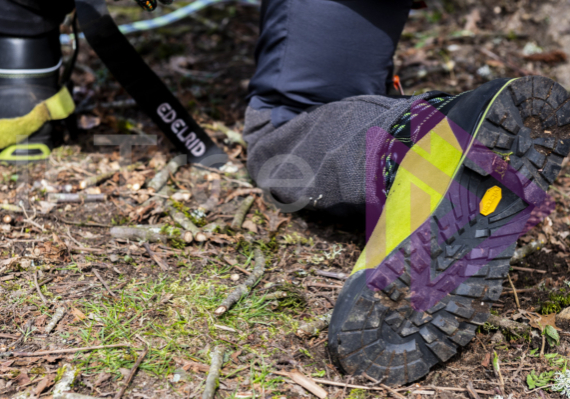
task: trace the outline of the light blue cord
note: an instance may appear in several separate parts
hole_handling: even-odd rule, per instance
[[[145,20],[119,26],[119,30],[124,34],[126,34],[154,29],[168,25],[183,19],[189,15],[206,7],[215,4],[233,1],[244,4],[256,6],[260,6],[260,1],[256,0],[197,0],[192,3],[168,14],[149,20]],[[66,45],[71,43],[73,35],[63,34],[60,37],[60,42]],[[84,34],[80,33],[79,37],[84,39]]]

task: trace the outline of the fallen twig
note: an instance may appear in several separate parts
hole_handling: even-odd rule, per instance
[[[547,273],[547,271],[535,269],[529,268],[519,267],[515,266],[511,266],[511,269],[519,271],[529,272],[532,273],[537,272],[535,273],[543,274]]]
[[[97,202],[102,202],[106,201],[106,194],[97,194],[75,193],[50,193],[47,197],[47,202],[60,203],[74,203]]]
[[[319,335],[320,331],[321,331],[327,328],[330,322],[332,315],[332,310],[322,315],[318,316],[314,319],[308,322],[301,324],[298,328],[295,334],[301,338],[306,338]]]
[[[531,254],[540,250],[545,244],[545,242],[541,240],[542,241],[535,240],[524,246],[520,248],[516,249],[512,257],[511,256],[510,264],[513,265],[519,262],[524,258]]]
[[[292,370],[294,371],[288,373],[288,377],[292,380],[297,384],[301,386],[316,396],[322,399],[326,398],[328,394],[323,388],[317,385],[313,379],[306,376],[302,374],[296,370]]]
[[[63,317],[65,313],[65,308],[61,307],[60,307],[58,308],[57,308],[51,320],[44,330],[46,334],[50,334],[57,324]]]
[[[105,280],[102,277],[95,268],[93,271],[95,275],[101,282],[105,288],[109,293],[111,296],[116,297],[116,294],[112,292]]]
[[[399,399],[405,399],[405,397],[401,395],[396,391],[388,386],[384,384],[378,384],[387,391],[389,392],[395,397]]]
[[[499,380],[501,393],[504,395],[504,382],[500,368],[500,361],[496,351],[493,351],[493,360],[492,362],[493,368],[495,375]]]
[[[210,195],[207,201],[199,206],[198,210],[199,209],[205,212],[207,211],[211,211],[218,205],[221,188],[220,179],[220,175],[212,172],[209,176],[209,180],[211,181]]]
[[[19,337],[15,335],[9,334],[0,333],[0,338],[11,339],[18,339]]]
[[[342,280],[344,280],[348,279],[349,275],[345,273],[339,273],[327,271],[320,270],[316,270],[313,272],[317,275],[325,277],[337,279]]]
[[[136,163],[117,170],[93,176],[92,176],[80,182],[79,186],[82,190],[88,187],[94,186],[99,184],[108,179],[112,177],[117,173],[128,172],[132,171],[136,169],[143,164],[140,163]]]
[[[108,349],[112,348],[125,347],[130,346],[126,344],[115,344],[113,345],[108,345],[87,347],[77,348],[63,349],[46,351],[30,352],[12,352],[11,355],[15,357],[32,357],[48,355],[56,354],[73,353],[102,349]]]
[[[255,196],[250,196],[244,199],[238,208],[231,225],[231,229],[240,229],[248,212],[252,205],[255,199]]]
[[[201,242],[206,241],[207,238],[205,234],[182,212],[177,209],[171,201],[167,201],[166,210],[172,219],[184,229],[192,233],[193,237],[196,241]]]
[[[37,276],[37,270],[33,275],[35,287],[43,303],[47,305],[47,301],[42,292],[38,283]]]
[[[145,242],[143,245],[149,256],[163,271],[168,271],[168,265],[165,264],[151,249],[148,243]]]
[[[163,234],[164,225],[138,225],[134,226],[116,226],[110,229],[111,236],[117,238],[126,240],[156,242],[166,242],[170,238],[168,234]],[[189,238],[185,233],[187,232],[181,232],[181,239],[187,240]]]
[[[23,212],[22,208],[16,205],[8,204],[0,204],[0,209],[16,213],[23,213]]]
[[[508,277],[508,280],[512,288],[515,300],[518,309],[519,307],[520,309],[520,304],[517,293],[509,273],[507,273]]]
[[[244,283],[236,287],[226,298],[219,307],[215,310],[214,314],[218,317],[222,315],[232,306],[236,303],[244,296],[250,292],[252,288],[262,276],[265,270],[265,258],[262,252],[259,248],[255,248],[255,267]]]
[[[538,289],[536,288],[529,288],[525,289],[517,289],[516,292],[519,293],[523,293],[535,291]],[[512,293],[513,291],[509,289],[505,289],[501,294],[502,295],[507,295]]]
[[[224,203],[228,203],[229,202],[233,199],[239,196],[242,196],[254,194],[263,194],[263,190],[260,188],[246,188],[244,189],[237,189],[235,190],[225,197],[224,202]]]
[[[102,227],[107,228],[112,227],[112,225],[104,224],[89,222],[79,222],[69,221],[62,218],[57,219],[57,220],[65,224],[74,225],[84,227]]]
[[[274,291],[276,292],[269,293],[266,295],[265,295],[263,299],[266,300],[271,300],[282,299],[288,297],[288,293],[283,291]]]
[[[224,175],[220,176],[225,180],[236,184],[242,186],[249,188],[250,188],[254,187],[250,183],[243,181],[230,178]],[[220,173],[220,170],[210,167],[195,163],[196,164],[192,164],[192,167],[196,167],[196,168],[216,173]]]
[[[33,221],[36,215],[36,211],[34,207],[33,209],[34,211],[34,215],[31,219],[28,215],[24,206],[23,201],[20,200],[19,204],[26,218],[24,221],[25,222],[31,224],[36,227],[40,229],[43,233],[45,230],[45,228],[37,223],[38,222]]]
[[[526,333],[530,333],[531,327],[528,325],[520,323],[504,318],[491,314],[487,321],[493,325],[505,329],[507,329],[516,334],[521,335]]]
[[[223,364],[223,359],[225,351],[225,347],[222,345],[220,345],[215,347],[211,354],[211,362],[209,371],[207,377],[204,391],[202,395],[202,399],[213,399],[216,390],[218,386],[218,382],[221,368]]]
[[[138,356],[138,357],[135,363],[119,392],[115,395],[114,399],[120,399],[123,395],[128,387],[140,365],[147,354],[149,350],[149,347],[147,346],[142,354]]]
[[[179,155],[171,159],[169,163],[153,177],[153,178],[147,185],[148,191],[156,192],[160,190],[167,182],[170,176],[170,174],[174,175],[179,168],[187,163],[187,156],[183,154],[184,155]]]
[[[480,399],[479,395],[477,393],[474,388],[471,380],[469,380],[468,383],[467,387],[467,391],[468,391],[472,398],[473,399]]]

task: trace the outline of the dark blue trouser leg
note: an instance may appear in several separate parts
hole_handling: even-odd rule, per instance
[[[257,70],[250,84],[250,106],[257,110],[272,109],[271,122],[277,128],[311,106],[320,105],[359,95],[385,95],[387,83],[391,81],[393,65],[392,58],[411,7],[412,0],[263,0],[261,12],[261,30],[256,52]]]

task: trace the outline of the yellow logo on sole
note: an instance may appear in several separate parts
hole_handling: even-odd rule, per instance
[[[493,186],[487,190],[480,203],[480,213],[485,216],[487,216],[495,211],[502,198],[502,192],[501,188],[497,186]]]

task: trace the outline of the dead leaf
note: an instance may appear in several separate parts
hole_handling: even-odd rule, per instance
[[[56,203],[45,201],[41,201],[39,202],[40,208],[40,213],[45,215],[51,212],[57,205]]]
[[[98,387],[99,386],[106,381],[112,377],[112,374],[103,372],[99,374],[97,379],[94,385],[94,387]]]
[[[233,266],[237,264],[238,262],[234,259],[227,256],[224,256],[222,259],[231,266]]]
[[[79,120],[79,127],[84,130],[88,130],[96,127],[100,125],[101,121],[102,120],[98,117],[85,115],[82,115]]]
[[[78,309],[77,308],[73,308],[71,311],[71,315],[72,313],[75,317],[74,321],[77,321],[84,320],[88,317],[85,314]]]
[[[19,386],[23,386],[29,384],[31,381],[26,371],[24,370],[20,370],[20,372],[16,378],[15,381]]]
[[[257,225],[252,221],[251,220],[247,220],[243,222],[242,227],[254,233],[257,233],[258,231]]]
[[[35,386],[34,393],[37,397],[38,396],[43,392],[48,385],[49,382],[48,378],[42,378],[44,379],[40,380],[36,387]]]

